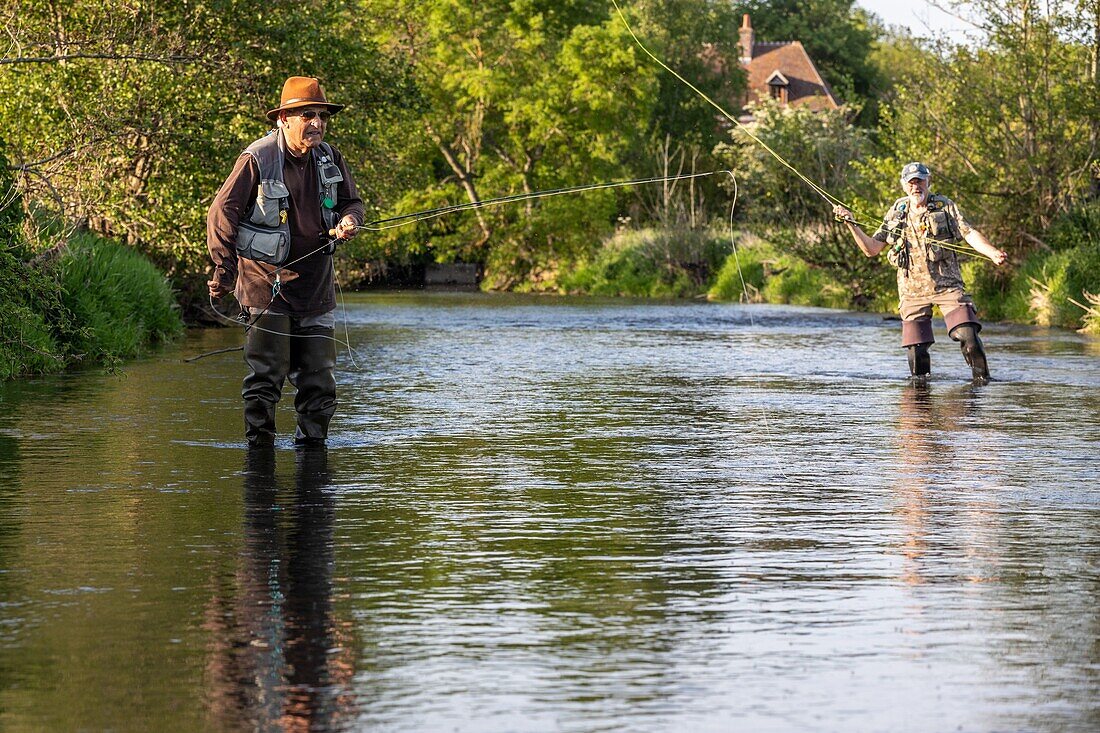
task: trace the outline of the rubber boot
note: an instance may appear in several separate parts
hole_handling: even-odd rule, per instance
[[[931,344],[926,343],[924,344],[918,344],[906,347],[908,354],[908,362],[913,380],[924,382],[928,380],[930,373],[930,355],[929,348]]]
[[[960,347],[965,360],[972,370],[973,381],[980,383],[986,383],[991,380],[984,348],[976,327],[971,323],[965,323],[952,329],[948,334],[952,339],[960,343]]]
[[[292,364],[289,379],[296,388],[295,407],[297,414],[297,427],[294,440],[298,444],[323,444],[327,437],[329,423],[336,409],[336,383],[334,375],[336,356],[334,329],[319,327],[298,330],[291,346]]]
[[[290,318],[284,315],[266,314],[259,317],[247,332],[244,347],[245,360],[250,370],[243,383],[242,394],[244,401],[245,435],[250,446],[273,445],[276,431],[275,418],[275,408],[281,397],[282,388],[290,367]]]

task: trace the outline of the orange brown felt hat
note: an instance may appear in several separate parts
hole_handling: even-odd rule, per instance
[[[318,80],[311,77],[292,76],[287,79],[283,86],[280,105],[276,108],[267,112],[267,118],[274,123],[279,113],[283,111],[312,106],[323,106],[329,109],[334,114],[343,109],[345,105],[329,103]]]

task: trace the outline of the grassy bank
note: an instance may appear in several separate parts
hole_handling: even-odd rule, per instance
[[[97,365],[112,366],[125,359],[136,357],[181,334],[183,327],[173,293],[163,276],[145,257],[118,243],[85,234],[74,236],[53,260],[40,262],[28,261],[29,253],[11,238],[0,254],[0,379],[56,372],[70,368]]]
[[[989,303],[987,309],[991,318],[1047,326],[1077,329],[1100,336],[1100,241],[1100,201],[1089,206],[1080,208],[1054,222],[1045,235],[1042,248],[1036,250],[1015,268],[1007,272],[998,271],[982,261],[967,264],[964,274],[976,298]]]
[[[897,297],[890,265],[881,257],[875,263],[883,272],[860,283],[860,293],[845,285],[844,274],[822,266],[814,266],[767,241],[738,231],[735,252],[726,229],[719,227],[711,230],[676,231],[652,229],[619,231],[590,258],[560,271],[555,282],[562,293],[643,297],[705,297],[720,301],[777,303],[887,312],[896,311]],[[963,258],[964,281],[981,308],[983,318],[1074,329],[1100,335],[1100,203],[1079,210],[1055,222],[1045,234],[1043,246],[1010,267],[995,268],[987,259],[977,256]],[[851,257],[862,257],[853,245]]]
[[[728,235],[719,230],[682,230],[641,229],[619,231],[590,259],[577,263],[560,274],[556,283],[561,292],[575,294],[667,298],[686,298],[704,294],[731,249]]]
[[[750,237],[744,237],[735,252],[727,258],[707,292],[708,299],[721,301],[760,302],[836,308],[853,308],[853,294],[835,277],[825,270],[814,268],[795,256],[783,253],[770,243]],[[891,294],[875,293],[870,310],[888,310],[891,306]]]

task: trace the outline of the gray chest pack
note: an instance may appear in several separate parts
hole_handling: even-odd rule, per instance
[[[927,203],[927,211],[923,218],[924,223],[920,231],[913,233],[932,241],[941,242],[957,241],[962,238],[953,219],[947,210],[948,200],[937,194],[930,194]],[[902,242],[905,229],[909,222],[908,199],[904,197],[897,200],[883,223],[883,227],[887,234],[887,244],[894,244]]]
[[[288,218],[290,192],[285,184],[283,172],[286,151],[283,136],[276,130],[250,145],[241,155],[251,156],[259,168],[260,178],[255,202],[247,217],[239,223],[236,244],[237,256],[281,267],[286,262],[290,252],[291,236]],[[326,229],[334,229],[339,218],[336,210],[338,185],[343,179],[340,169],[335,164],[331,146],[322,142],[317,150],[311,151],[311,158],[315,164],[319,181],[319,204]]]

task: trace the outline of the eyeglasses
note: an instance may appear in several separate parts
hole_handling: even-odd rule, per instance
[[[320,118],[322,122],[328,122],[334,114],[328,111],[303,110],[305,111],[294,113],[307,121],[311,121],[316,117]]]

